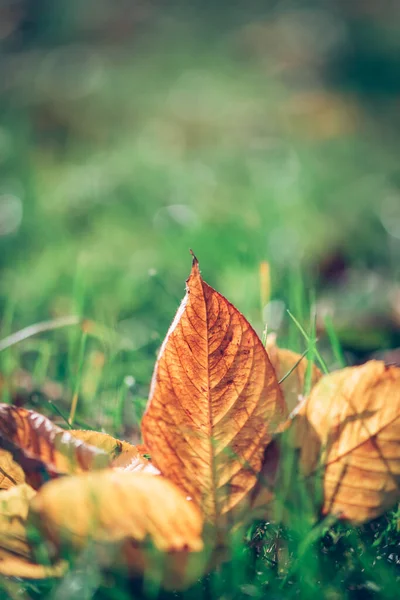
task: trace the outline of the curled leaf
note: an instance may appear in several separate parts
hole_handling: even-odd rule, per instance
[[[271,440],[274,430],[285,414],[285,405],[271,364],[263,346],[257,335],[241,313],[221,295],[202,280],[197,261],[195,258],[187,285],[187,292],[162,346],[153,377],[149,401],[142,423],[143,438],[155,464],[162,473],[184,489],[203,510],[207,518],[214,523],[226,522],[228,513],[241,509],[248,503],[261,469],[265,448]]]
[[[142,574],[149,568],[154,578],[158,574],[167,587],[182,587],[199,576],[204,568],[203,560],[196,560],[203,549],[201,515],[194,503],[187,500],[182,492],[166,479],[145,473],[131,473],[106,470],[95,473],[87,473],[50,482],[41,488],[31,504],[31,518],[41,529],[45,536],[62,549],[78,551],[91,544],[98,550],[98,559],[105,566],[126,567],[131,573]]]
[[[376,517],[395,504],[400,498],[400,368],[385,366],[383,362],[371,361],[362,366],[348,368],[324,376],[312,391],[310,397],[300,408],[292,423],[300,453],[301,466],[305,474],[310,477],[321,474],[323,488],[323,513],[337,514],[356,523],[360,523]]]
[[[26,525],[30,502],[35,495],[35,491],[28,485],[22,484],[0,492],[0,571],[1,575],[33,579],[40,579],[58,576],[64,572],[66,566],[61,562],[53,566],[37,564],[26,535]]]
[[[73,473],[107,466],[111,460],[105,452],[79,440],[66,431],[57,426],[44,416],[36,412],[6,404],[0,404],[0,448],[9,451],[15,461],[20,465],[25,473],[27,481],[34,487],[39,487],[42,481],[60,474]]]
[[[306,357],[303,357],[299,354],[287,349],[279,348],[276,344],[276,335],[270,334],[267,339],[266,349],[277,376],[278,381],[283,380],[280,386],[289,411],[293,410],[301,399],[304,393],[306,375],[309,363]],[[313,364],[311,375],[311,387],[315,385],[322,375],[321,371]]]
[[[146,472],[155,474],[159,474],[159,470],[154,467],[149,459],[145,447],[141,446],[136,446],[124,441],[119,440],[105,433],[87,430],[70,430],[69,433],[78,439],[107,453],[111,461],[110,466],[124,470],[138,472]]]

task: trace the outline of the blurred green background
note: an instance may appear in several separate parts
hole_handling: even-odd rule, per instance
[[[304,350],[304,341],[285,312],[288,307],[303,324],[308,324],[310,298],[317,292],[319,336],[324,347],[324,316],[329,313],[349,363],[398,346],[400,333],[399,259],[400,255],[400,34],[400,4],[357,0],[243,2],[90,0],[0,0],[0,338],[39,321],[77,313],[98,323],[88,336],[78,328],[59,330],[27,340],[0,353],[0,368],[8,378],[19,374],[19,385],[32,392],[51,382],[53,395],[67,411],[73,391],[80,391],[79,414],[92,425],[127,431],[144,404],[156,353],[177,308],[190,268],[189,247],[198,255],[204,278],[233,302],[261,333],[265,324],[293,349]],[[271,263],[271,302],[260,302],[260,261]],[[125,402],[130,393],[137,403]]]

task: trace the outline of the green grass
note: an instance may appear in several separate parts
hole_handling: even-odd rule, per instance
[[[199,36],[168,31],[115,48],[97,47],[94,61],[77,62],[60,48],[47,63],[42,53],[32,54],[29,72],[41,75],[26,77],[1,100],[0,129],[3,146],[0,167],[0,196],[12,195],[14,209],[23,208],[21,225],[0,238],[0,341],[28,326],[73,315],[86,324],[51,330],[0,348],[0,371],[7,379],[18,378],[19,392],[27,406],[44,412],[66,427],[73,397],[77,399],[75,424],[137,441],[156,354],[178,305],[190,267],[189,247],[198,255],[204,278],[238,307],[261,333],[265,324],[259,305],[259,261],[269,260],[272,274],[272,298],[281,312],[279,342],[308,355],[324,369],[343,364],[346,343],[346,360],[357,361],[363,341],[370,350],[386,350],[394,340],[381,329],[339,327],[325,319],[327,336],[320,337],[310,316],[310,290],[316,289],[318,297],[331,293],[351,320],[366,308],[359,295],[339,297],[318,276],[318,264],[339,250],[350,269],[363,273],[369,268],[391,284],[398,282],[400,247],[382,224],[381,203],[395,190],[398,179],[397,140],[384,140],[360,102],[358,126],[325,137],[316,128],[313,112],[293,115],[304,87],[284,83],[269,63],[240,51],[241,35]],[[4,598],[95,599],[159,598],[290,599],[319,597],[329,599],[397,598],[400,578],[398,516],[394,511],[359,529],[324,522],[313,525],[303,491],[299,489],[285,526],[277,522],[258,523],[235,535],[226,561],[185,593],[167,594],[151,586],[151,573],[140,583],[100,572],[89,554],[63,580],[38,583],[3,581]],[[282,499],[292,479],[290,456],[282,474]],[[382,287],[368,294],[372,313],[382,301]],[[8,386],[2,389],[2,402],[12,400]],[[39,125],[42,110],[48,125]]]

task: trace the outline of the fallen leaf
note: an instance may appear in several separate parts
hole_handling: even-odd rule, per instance
[[[55,578],[59,578],[63,576],[67,570],[68,564],[65,560],[60,560],[52,565],[44,565],[24,560],[17,557],[11,556],[6,557],[0,556],[0,574],[7,577],[15,577],[23,579],[36,580]]]
[[[30,502],[36,493],[29,485],[22,484],[0,492],[0,575],[34,579],[41,579],[59,576],[65,571],[65,564],[61,561],[54,566],[37,564],[26,535],[26,525]]]
[[[194,503],[187,500],[182,492],[168,480],[145,473],[130,473],[105,470],[94,473],[89,473],[57,479],[43,486],[31,503],[31,519],[41,530],[46,537],[63,550],[79,551],[92,544],[97,550],[98,559],[104,567],[128,568],[131,573],[142,574],[147,570],[152,573],[152,578],[160,577],[166,587],[183,587],[198,578],[204,568],[202,532],[202,517]]]
[[[44,416],[36,412],[6,404],[0,404],[0,448],[9,451],[15,461],[20,465],[25,473],[27,481],[35,488],[39,487],[44,480],[61,474],[72,473],[108,466],[110,460],[108,455],[103,451],[79,440],[66,431],[57,426]]]
[[[69,433],[74,437],[105,452],[109,455],[111,461],[110,466],[121,469],[134,472],[146,472],[155,474],[159,474],[159,470],[155,468],[151,461],[146,456],[148,455],[144,446],[136,446],[124,441],[119,440],[105,433],[87,430],[70,430]]]
[[[362,366],[347,368],[322,377],[307,400],[301,405],[292,423],[297,445],[300,449],[301,466],[306,476],[321,476],[323,489],[323,514],[336,514],[345,519],[360,523],[377,517],[400,500],[400,368],[385,366],[384,362],[370,361]]]
[[[218,524],[226,524],[230,511],[244,508],[248,503],[261,469],[265,448],[271,440],[274,430],[285,414],[285,405],[272,365],[258,336],[240,312],[220,294],[203,281],[200,275],[197,259],[194,259],[191,273],[187,283],[187,292],[162,346],[155,369],[149,400],[142,423],[143,438],[155,465],[163,474],[181,487],[202,509],[208,520]]]
[[[26,539],[26,530],[25,525],[30,501],[35,495],[35,490],[26,484],[22,484],[5,491],[0,491],[0,556],[4,551],[13,553],[26,558],[30,556],[30,549]]]
[[[299,354],[287,349],[279,348],[276,344],[276,338],[275,334],[270,334],[267,339],[266,349],[277,376],[278,381],[283,380],[280,386],[289,411],[293,410],[301,399],[304,393],[305,380],[309,362],[306,357],[303,357]],[[312,368],[311,385],[313,388],[322,375],[321,371],[314,364]],[[288,377],[285,376],[293,369]]]
[[[14,486],[21,484],[25,482],[25,475],[20,465],[13,460],[11,453],[4,450],[0,448],[0,490],[7,489]]]

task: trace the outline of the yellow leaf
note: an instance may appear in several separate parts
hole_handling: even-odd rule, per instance
[[[47,538],[63,549],[78,551],[91,544],[97,549],[97,558],[103,566],[126,567],[131,573],[142,574],[148,570],[168,587],[183,587],[203,573],[204,566],[201,515],[194,503],[187,500],[184,494],[168,480],[145,473],[116,472],[110,469],[56,480],[44,485],[31,503],[31,517]]]
[[[0,447],[10,452],[14,460],[22,467],[28,482],[35,488],[40,486],[43,478],[53,477],[61,474],[78,472],[108,466],[110,459],[105,452],[79,440],[66,431],[57,426],[44,416],[36,412],[6,404],[0,404]]]
[[[10,490],[0,492],[0,554],[11,552],[15,554],[26,558],[30,557],[30,549],[26,539],[26,533],[25,526],[30,500],[35,496],[35,492],[29,485],[24,484],[8,489]]]
[[[7,577],[17,577],[23,579],[34,579],[38,580],[61,577],[65,574],[68,565],[65,560],[59,560],[53,565],[44,565],[33,562],[30,562],[11,555],[6,557],[0,555],[0,574]]]
[[[378,516],[397,502],[400,498],[400,368],[386,366],[383,362],[371,361],[362,366],[347,368],[322,377],[294,418],[292,426],[300,452],[301,463],[304,473],[310,477],[320,471],[323,487],[323,513],[337,514],[356,523],[360,523]]]
[[[53,566],[48,566],[37,564],[26,536],[26,524],[30,502],[35,495],[35,491],[28,485],[22,484],[0,492],[0,575],[34,579],[40,579],[59,576],[65,571],[65,564],[61,561]]]
[[[88,444],[102,450],[108,454],[111,460],[110,466],[128,471],[141,472],[147,472],[155,474],[159,474],[159,470],[154,467],[149,459],[144,456],[148,454],[144,446],[136,446],[124,441],[121,441],[107,434],[99,432],[86,430],[70,430],[69,433],[86,444]]]
[[[276,345],[276,336],[271,334],[267,339],[266,349],[277,376],[278,381],[284,380],[280,385],[283,394],[289,411],[291,411],[296,407],[304,392],[304,386],[308,365],[308,361],[306,357],[302,358],[301,355],[290,350],[281,348]],[[312,370],[311,385],[314,386],[322,375],[321,371],[313,364]],[[286,378],[284,377],[295,367],[291,374]]]
[[[25,476],[23,471],[20,465],[13,460],[11,453],[8,452],[0,448],[0,490],[7,489],[14,486],[21,484],[25,482]]]
[[[143,438],[155,465],[164,475],[183,488],[190,497],[200,506],[209,520],[214,523],[224,523],[230,511],[244,508],[248,503],[262,465],[264,450],[270,441],[275,428],[285,414],[285,405],[271,364],[263,346],[257,335],[241,313],[221,295],[202,280],[196,258],[187,284],[187,292],[162,346],[156,366],[148,405],[142,423]]]

